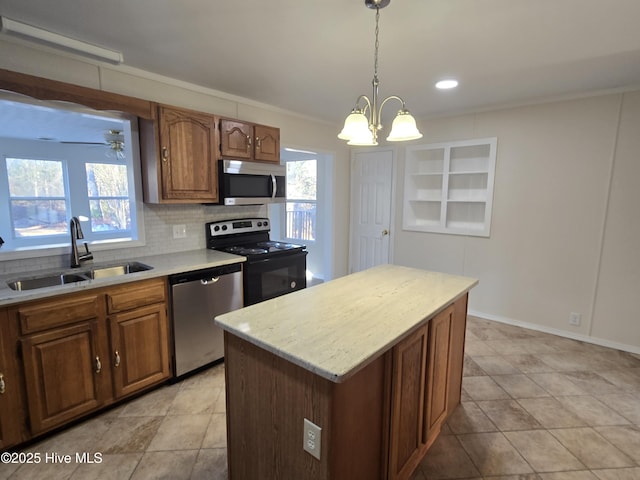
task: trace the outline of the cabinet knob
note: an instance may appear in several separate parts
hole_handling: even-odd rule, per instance
[[[6,390],[6,386],[3,374],[1,372],[0,375],[0,394],[4,394]]]
[[[247,149],[249,150],[251,147],[252,143],[252,139],[250,135],[248,135],[246,136],[247,142]]]
[[[256,149],[261,149],[261,141],[260,137],[256,136],[255,140],[256,142]]]
[[[115,356],[115,367],[119,367],[121,360],[118,350],[115,350],[114,354]]]
[[[162,147],[162,161],[165,162],[168,160],[168,156],[169,156],[167,147]]]
[[[95,359],[95,373],[97,373],[97,374],[101,372],[102,365],[101,364],[99,356],[96,356]]]

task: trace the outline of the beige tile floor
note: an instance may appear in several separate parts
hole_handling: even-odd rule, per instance
[[[471,317],[468,325],[462,403],[444,427],[442,434],[424,459],[411,480],[461,479],[480,480],[640,480],[640,356]],[[30,452],[68,454],[79,452],[100,452],[103,463],[51,465],[0,465],[0,479],[212,479],[227,479],[224,389],[224,367],[219,365],[177,384],[166,386],[62,432],[28,448]]]

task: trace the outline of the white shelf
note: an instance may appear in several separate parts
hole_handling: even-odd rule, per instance
[[[480,236],[489,236],[495,167],[497,138],[487,138],[466,141],[412,146],[407,148],[404,197],[403,228],[407,230]]]

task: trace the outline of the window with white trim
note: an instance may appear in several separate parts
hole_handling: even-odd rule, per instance
[[[305,159],[303,160],[286,160],[286,179],[287,183],[285,225],[286,237],[291,240],[309,242],[314,242],[317,237],[316,227],[317,197],[317,159]]]
[[[60,106],[38,101],[17,101],[3,93],[0,97],[0,213],[0,235],[5,242],[1,253],[60,247],[70,242],[69,223],[72,216],[79,217],[86,242],[93,244],[137,241],[143,229],[142,216],[136,202],[136,184],[138,180],[137,130],[135,119],[117,113],[92,111],[78,106]],[[4,122],[5,115],[12,115],[13,122]]]

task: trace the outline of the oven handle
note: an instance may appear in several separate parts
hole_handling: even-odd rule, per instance
[[[272,193],[271,198],[274,199],[276,198],[277,188],[277,181],[276,177],[272,174],[271,173],[272,187]]]
[[[247,261],[247,264],[253,265],[257,265],[265,263],[272,263],[282,261],[289,262],[289,261],[297,259],[302,256],[306,256],[309,252],[305,250],[304,250],[293,253],[285,255],[280,255],[262,259],[252,259]]]
[[[200,281],[202,285],[206,285],[218,282],[220,277],[210,277],[212,278],[205,279],[201,279]]]

